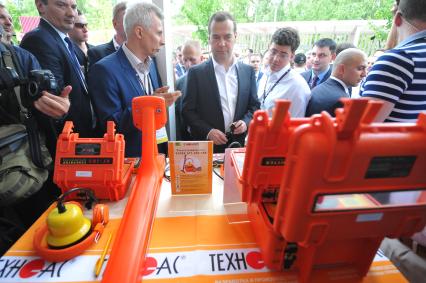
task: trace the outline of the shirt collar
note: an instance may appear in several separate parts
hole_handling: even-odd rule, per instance
[[[329,70],[330,69],[330,65],[328,65],[328,68],[322,72],[317,75],[319,82],[321,81],[321,83],[323,79],[326,74]],[[312,79],[315,75],[314,73],[312,69]]]
[[[267,75],[273,79],[277,78],[276,79],[280,78],[283,74],[289,70],[291,66],[288,64],[280,70],[276,72],[273,72],[271,71],[269,65],[267,68]]]
[[[43,20],[45,20],[59,35],[64,42],[65,42],[64,40],[68,35],[59,30],[46,19],[44,17]]]
[[[426,30],[423,30],[421,31],[411,35],[407,38],[398,44],[395,48],[399,48],[412,42],[418,39],[422,38],[426,38]]]
[[[121,47],[118,43],[115,38],[117,36],[114,36],[112,40],[113,40],[113,44],[116,51],[117,50]]]
[[[220,64],[216,61],[215,60],[213,56],[210,58],[212,58],[213,66],[215,70],[218,70],[218,68],[222,68],[226,73],[224,66]],[[235,65],[239,62],[234,58],[236,57],[233,57],[233,62],[229,69],[227,70],[230,71],[234,68],[237,66]]]
[[[124,52],[130,63],[134,69],[143,74],[146,75],[149,73],[149,70],[152,59],[148,56],[145,62],[141,61],[127,46],[125,42],[122,46]]]
[[[330,78],[336,81],[341,84],[341,85],[344,89],[347,95],[348,94],[349,96],[349,89],[347,85],[341,80],[333,76],[330,76]]]

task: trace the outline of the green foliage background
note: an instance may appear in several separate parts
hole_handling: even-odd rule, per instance
[[[390,26],[391,16],[390,10],[394,0],[184,0],[164,0],[167,4],[182,8],[174,17],[174,24],[193,24],[198,28],[194,35],[205,44],[208,38],[207,25],[209,17],[215,12],[221,10],[226,10],[235,16],[238,23],[251,22],[297,21],[334,20],[364,20],[385,19],[389,21],[388,27]],[[90,25],[91,30],[111,29],[112,9],[117,0],[77,0],[78,7],[85,13]],[[15,29],[20,31],[19,16],[24,15],[38,15],[35,5],[33,0],[8,0],[4,3],[13,17]],[[376,35],[380,40],[386,36],[387,30],[382,28],[376,28]]]

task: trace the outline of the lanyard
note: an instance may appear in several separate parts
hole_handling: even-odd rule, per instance
[[[267,97],[278,84],[290,71],[291,69],[290,67],[274,84],[266,93],[266,89],[267,81],[269,80],[269,76],[265,84],[264,92],[263,95],[263,99],[262,104],[264,104]]]

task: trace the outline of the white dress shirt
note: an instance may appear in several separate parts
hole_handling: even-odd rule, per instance
[[[261,109],[268,110],[269,116],[272,116],[272,110],[275,106],[275,99],[285,99],[291,101],[290,110],[291,117],[304,117],[305,115],[306,108],[310,98],[310,88],[302,76],[287,65],[278,72],[273,72],[268,68],[260,80],[258,90],[258,97],[261,104]],[[290,70],[280,81],[272,90],[273,86],[283,74]]]
[[[146,58],[145,62],[141,61],[126,45],[126,43],[125,42],[122,46],[124,52],[131,65],[136,72],[137,72],[138,80],[143,88],[145,92],[146,95],[152,95],[154,91],[153,88],[151,80],[149,74],[150,65],[152,61],[153,60],[149,57]]]
[[[233,123],[235,112],[238,95],[238,79],[236,65],[238,60],[233,59],[233,64],[229,68],[227,72],[224,67],[220,65],[212,58],[214,70],[219,92],[224,120],[224,124],[225,132],[230,131],[230,125]]]

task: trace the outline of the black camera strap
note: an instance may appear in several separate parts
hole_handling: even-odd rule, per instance
[[[40,168],[47,168],[44,164],[43,160],[39,133],[36,121],[29,108],[25,107],[22,102],[21,95],[20,87],[16,86],[14,89],[14,92],[19,105],[20,113],[20,119],[22,124],[24,124],[27,130],[29,146],[29,148],[32,160],[35,165]],[[13,47],[7,44],[3,44],[8,49],[1,52],[2,58],[5,66],[10,68],[15,69],[20,78],[24,77],[20,64],[17,59],[17,55]]]

